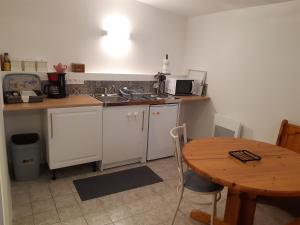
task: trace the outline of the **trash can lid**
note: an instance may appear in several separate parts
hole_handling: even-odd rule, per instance
[[[17,134],[12,136],[11,139],[11,140],[14,144],[19,145],[31,144],[36,143],[39,139],[39,137],[37,133],[29,133],[25,134]]]

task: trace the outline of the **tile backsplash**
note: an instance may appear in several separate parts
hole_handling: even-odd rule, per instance
[[[118,93],[119,88],[127,87],[130,89],[135,89],[145,93],[152,93],[154,92],[153,85],[156,81],[85,81],[84,84],[67,84],[67,93],[70,95],[89,95],[97,93],[105,93],[105,91],[109,94]]]

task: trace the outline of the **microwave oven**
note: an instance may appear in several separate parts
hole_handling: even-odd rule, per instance
[[[172,95],[184,96],[193,94],[194,84],[194,80],[190,79],[178,78],[167,78],[165,82],[165,92]]]

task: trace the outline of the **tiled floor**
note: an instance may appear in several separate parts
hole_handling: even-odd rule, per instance
[[[163,178],[164,182],[145,187],[132,190],[88,201],[82,202],[72,182],[75,179],[98,175],[101,172],[91,172],[91,167],[87,165],[63,169],[58,171],[58,179],[55,181],[50,180],[50,175],[46,173],[37,180],[32,182],[12,182],[13,209],[14,225],[123,225],[167,225],[171,214],[175,206],[176,197],[177,173],[174,158],[170,158],[147,163],[147,165]],[[255,225],[284,225],[292,219],[288,214],[278,209],[268,206],[258,204],[255,219]],[[190,192],[186,192],[176,221],[176,225],[192,225],[201,224],[189,219],[189,213],[192,208],[200,208],[205,211],[209,210],[209,206],[201,205],[197,205],[193,202],[199,202],[207,200],[207,196],[201,196]],[[218,215],[223,216],[226,197],[226,189],[222,194],[222,198],[218,204]],[[107,170],[103,173],[109,173],[128,168],[142,166],[139,164]]]

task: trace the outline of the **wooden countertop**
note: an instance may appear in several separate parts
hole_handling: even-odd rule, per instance
[[[43,102],[35,103],[25,103],[9,104],[5,104],[3,110],[6,112],[17,111],[34,110],[38,110],[52,108],[61,108],[70,107],[91,106],[99,106],[103,103],[94,98],[90,96],[69,96],[65,98],[55,99],[51,99],[45,98]]]
[[[191,96],[175,96],[178,98],[182,100],[182,102],[190,102],[201,101],[205,101],[210,100],[210,97],[204,96],[198,96],[195,95]]]
[[[3,110],[6,112],[19,111],[34,110],[38,110],[52,108],[63,108],[70,107],[91,106],[99,106],[104,104],[100,101],[90,96],[69,96],[65,98],[55,99],[51,99],[45,98],[43,102],[35,103],[23,103],[9,104],[5,104]],[[182,102],[188,102],[205,101],[210,99],[209,97],[197,96],[175,96],[178,98],[182,100]],[[164,104],[165,102],[156,101],[155,104],[160,104]],[[154,104],[153,102],[148,102],[148,104]],[[126,104],[129,105],[133,105],[131,104]]]

